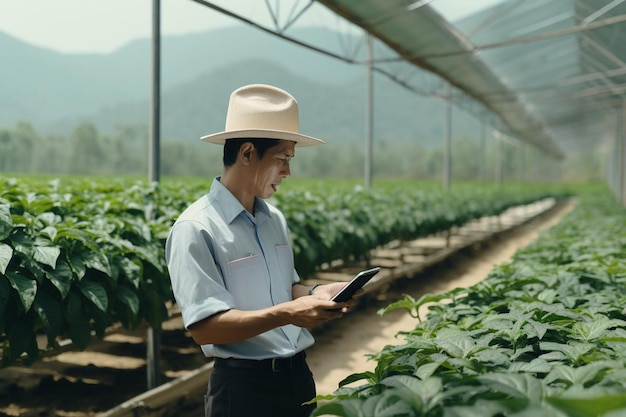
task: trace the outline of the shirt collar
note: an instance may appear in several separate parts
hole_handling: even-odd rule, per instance
[[[224,185],[220,181],[220,176],[214,178],[214,179],[209,192],[209,198],[218,201],[222,209],[222,215],[227,223],[230,223],[242,213],[246,215],[247,213],[244,207]],[[258,224],[266,218],[271,216],[267,203],[263,200],[255,196],[254,211],[255,211],[253,221],[256,219],[256,223]]]

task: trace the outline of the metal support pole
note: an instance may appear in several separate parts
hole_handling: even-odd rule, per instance
[[[160,174],[159,170],[160,164],[160,103],[160,0],[153,0],[152,42],[152,102],[150,118],[150,132],[149,155],[149,178],[150,182],[159,182],[160,178]]]
[[[606,178],[614,195],[618,198],[620,194],[619,189],[618,171],[620,155],[619,156],[621,138],[623,134],[622,121],[622,116],[623,110],[621,109],[615,113],[615,128],[613,142],[611,152],[609,152],[607,159],[607,167]]]
[[[500,187],[502,182],[502,151],[503,141],[501,135],[498,133],[495,138],[495,167],[495,181],[498,187]]]
[[[150,131],[148,171],[149,179],[150,183],[158,183],[160,179],[160,175],[159,171],[160,165],[160,0],[153,0],[152,41],[152,103],[150,117]],[[147,345],[146,352],[147,384],[147,388],[151,389],[160,385],[160,377],[161,373],[160,366],[160,342],[161,330],[149,326],[147,333],[146,341]]]
[[[617,171],[619,174],[618,184],[619,184],[618,194],[623,206],[626,206],[626,178],[623,176],[626,175],[626,167],[624,166],[626,163],[626,99],[622,103],[622,119],[621,128],[618,136],[619,144],[618,162]]]
[[[486,169],[487,161],[486,132],[487,131],[485,122],[481,122],[481,129],[480,148],[479,163],[478,176],[478,180],[482,182],[486,181]]]
[[[528,156],[529,146],[524,143],[522,143],[522,151],[520,173],[521,182],[527,182],[528,180]]]
[[[625,111],[624,106],[616,112],[615,134],[613,144],[612,152],[609,153],[606,176],[608,183],[615,197],[622,203],[624,199],[624,175],[623,171],[624,155],[624,136],[626,133],[624,117],[625,117]]]
[[[370,190],[372,181],[373,161],[373,120],[374,116],[373,101],[374,89],[373,70],[372,66],[373,60],[373,38],[368,32],[367,37],[368,53],[367,76],[367,80],[368,84],[367,89],[366,112],[366,137],[364,161],[364,180],[365,188]]]
[[[451,163],[452,165],[451,156],[451,146],[452,124],[452,105],[451,86],[449,82],[447,85],[446,99],[446,107],[445,134],[444,142],[443,163],[443,186],[444,190],[449,190],[451,178]]]

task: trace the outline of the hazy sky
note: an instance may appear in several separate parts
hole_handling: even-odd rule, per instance
[[[135,39],[151,37],[152,0],[0,0],[0,31],[26,42],[62,52],[75,53],[87,52],[104,53],[110,52]],[[236,23],[233,19],[221,14],[191,0],[161,0],[161,29],[163,34],[180,34],[205,31],[219,27]],[[489,6],[503,0],[434,0],[430,4],[451,21],[483,7]],[[255,8],[255,16],[269,16],[263,0],[218,0],[213,2],[228,9],[234,4],[246,8],[246,14]],[[309,25],[334,24],[328,20],[336,19],[318,5],[320,13],[307,12]],[[280,4],[282,8],[281,12],[288,16],[292,3],[304,7],[309,1],[285,0],[269,0],[270,4]]]

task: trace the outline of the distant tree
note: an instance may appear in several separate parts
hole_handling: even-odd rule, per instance
[[[222,165],[221,156],[222,158],[221,149],[213,145],[202,143],[186,143],[178,141],[164,141],[161,145],[161,168],[163,175],[176,176],[191,176],[212,177],[221,174]]]
[[[14,161],[13,150],[13,145],[11,136],[11,132],[5,129],[0,129],[0,171],[9,172],[13,170],[12,162]]]
[[[69,171],[71,166],[70,161],[70,156],[68,142],[68,138],[58,134],[54,134],[41,139],[41,144],[37,147],[41,150],[36,154],[36,168],[32,170],[36,173],[49,174],[65,174],[70,173]]]
[[[109,170],[112,174],[125,175],[137,175],[147,172],[148,146],[148,134],[146,126],[122,125],[118,125],[112,134],[106,138]]]
[[[17,123],[12,135],[12,140],[14,145],[13,156],[18,165],[14,168],[16,172],[25,173],[32,172],[35,168],[35,163],[36,155],[35,150],[36,144],[40,142],[41,140],[39,136],[31,124],[25,121],[21,121]]]
[[[0,172],[35,174],[129,175],[143,175],[147,173],[148,155],[148,131],[146,125],[122,125],[115,128],[112,133],[101,135],[92,123],[85,121],[77,125],[68,137],[58,134],[40,135],[29,122],[20,122],[12,129],[0,129]],[[503,181],[523,181],[540,182],[561,180],[568,181],[603,180],[607,154],[600,151],[581,152],[559,161],[530,146],[509,140],[491,140],[483,142],[473,137],[454,136],[452,144],[452,181],[478,180],[494,182],[500,169]],[[440,180],[442,176],[443,145],[426,147],[421,139],[413,141],[375,138],[373,153],[373,178],[401,178],[423,180]],[[326,145],[298,151],[292,167],[292,175],[300,177],[364,178],[364,149],[362,140],[328,140]],[[196,141],[169,140],[165,137],[161,142],[161,175],[211,178],[221,173],[221,148]]]
[[[71,172],[78,174],[99,174],[106,170],[104,169],[105,154],[98,133],[94,125],[89,122],[82,122],[75,127],[70,136]]]

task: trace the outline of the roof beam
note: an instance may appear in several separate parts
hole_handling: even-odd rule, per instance
[[[600,17],[619,5],[626,0],[613,0],[612,2],[605,6],[599,9],[582,20],[581,25],[587,25],[594,21],[599,17]]]
[[[416,56],[413,58],[427,60],[435,58],[439,58],[472,53],[519,44],[531,43],[549,39],[588,31],[626,22],[626,15],[619,15],[585,25],[577,25],[569,28],[553,31],[538,35],[516,38],[504,41],[481,45],[473,45],[471,48],[447,52]]]

